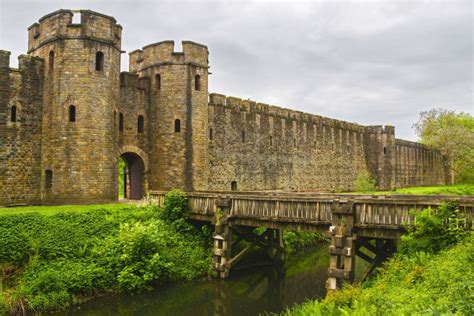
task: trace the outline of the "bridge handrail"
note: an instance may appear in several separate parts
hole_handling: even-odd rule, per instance
[[[329,224],[332,220],[333,204],[336,200],[341,202],[350,201],[354,203],[355,226],[374,227],[385,227],[400,228],[404,223],[411,224],[416,220],[411,210],[421,210],[429,207],[436,209],[443,201],[458,201],[460,210],[464,213],[471,224],[474,213],[474,197],[454,196],[382,196],[371,197],[367,196],[332,195],[300,196],[287,194],[278,196],[273,196],[253,194],[242,194],[234,192],[225,195],[220,192],[187,192],[193,213],[211,216],[217,211],[216,201],[220,198],[229,198],[230,204],[229,217],[264,219],[276,221]],[[150,191],[150,197],[157,200],[160,206],[164,201],[165,191]]]

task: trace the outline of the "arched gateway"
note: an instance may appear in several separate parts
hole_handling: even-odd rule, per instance
[[[146,173],[148,169],[148,162],[146,154],[141,150],[134,146],[124,146],[120,151],[118,157],[124,161],[124,165],[119,165],[119,171],[118,184],[119,196],[127,199],[138,200],[142,198],[146,192],[147,184]]]

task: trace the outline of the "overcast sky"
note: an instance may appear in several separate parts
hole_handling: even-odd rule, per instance
[[[101,0],[89,1],[42,1],[0,0],[0,49],[12,51],[11,64],[17,66],[16,56],[27,51],[27,27],[44,15],[58,9],[90,9],[114,16],[123,27],[123,49],[127,52],[161,40],[193,40],[207,45],[210,52],[210,91],[290,108],[367,125],[395,125],[397,138],[416,140],[412,127],[420,111],[438,107],[474,113],[473,50],[473,1],[387,1],[180,1]],[[128,53],[122,56],[122,70],[128,70]]]

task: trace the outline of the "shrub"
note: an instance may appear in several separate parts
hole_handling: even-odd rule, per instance
[[[355,182],[355,190],[359,192],[371,192],[376,190],[375,182],[368,171],[360,171],[358,175]]]
[[[171,223],[180,220],[187,219],[189,210],[188,204],[188,200],[185,193],[179,190],[175,189],[170,191],[165,195],[164,206],[161,214],[161,218],[166,222]]]
[[[435,253],[447,248],[457,243],[468,235],[465,225],[466,218],[460,211],[456,203],[450,202],[441,204],[436,211],[429,208],[422,211],[416,215],[416,221],[414,225],[408,227],[408,234],[402,237],[402,242],[400,248],[401,253],[415,253],[421,251]]]
[[[22,276],[19,291],[26,299],[30,308],[38,310],[54,310],[63,308],[74,302],[74,298],[78,295],[89,295],[100,290],[108,288],[110,284],[110,276],[106,270],[89,261],[68,261],[57,261],[40,264],[32,268],[28,268]]]

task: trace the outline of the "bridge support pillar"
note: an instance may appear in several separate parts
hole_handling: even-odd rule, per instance
[[[326,284],[326,288],[329,290],[337,290],[341,285],[343,281],[349,282],[353,282],[354,278],[355,264],[355,255],[356,235],[354,232],[354,224],[355,210],[353,201],[335,200],[332,205],[332,218],[330,230],[331,239],[330,252],[330,265],[328,271],[328,275],[329,277]]]
[[[227,278],[230,272],[231,264],[232,230],[232,222],[230,222],[228,217],[230,208],[230,199],[219,199],[217,202],[218,211],[214,219],[215,223],[215,229],[213,235],[214,242],[213,246],[212,269],[220,278]]]
[[[285,251],[283,239],[283,230],[281,229],[267,229],[268,251],[268,253],[269,257],[275,261],[280,263],[285,261]]]

